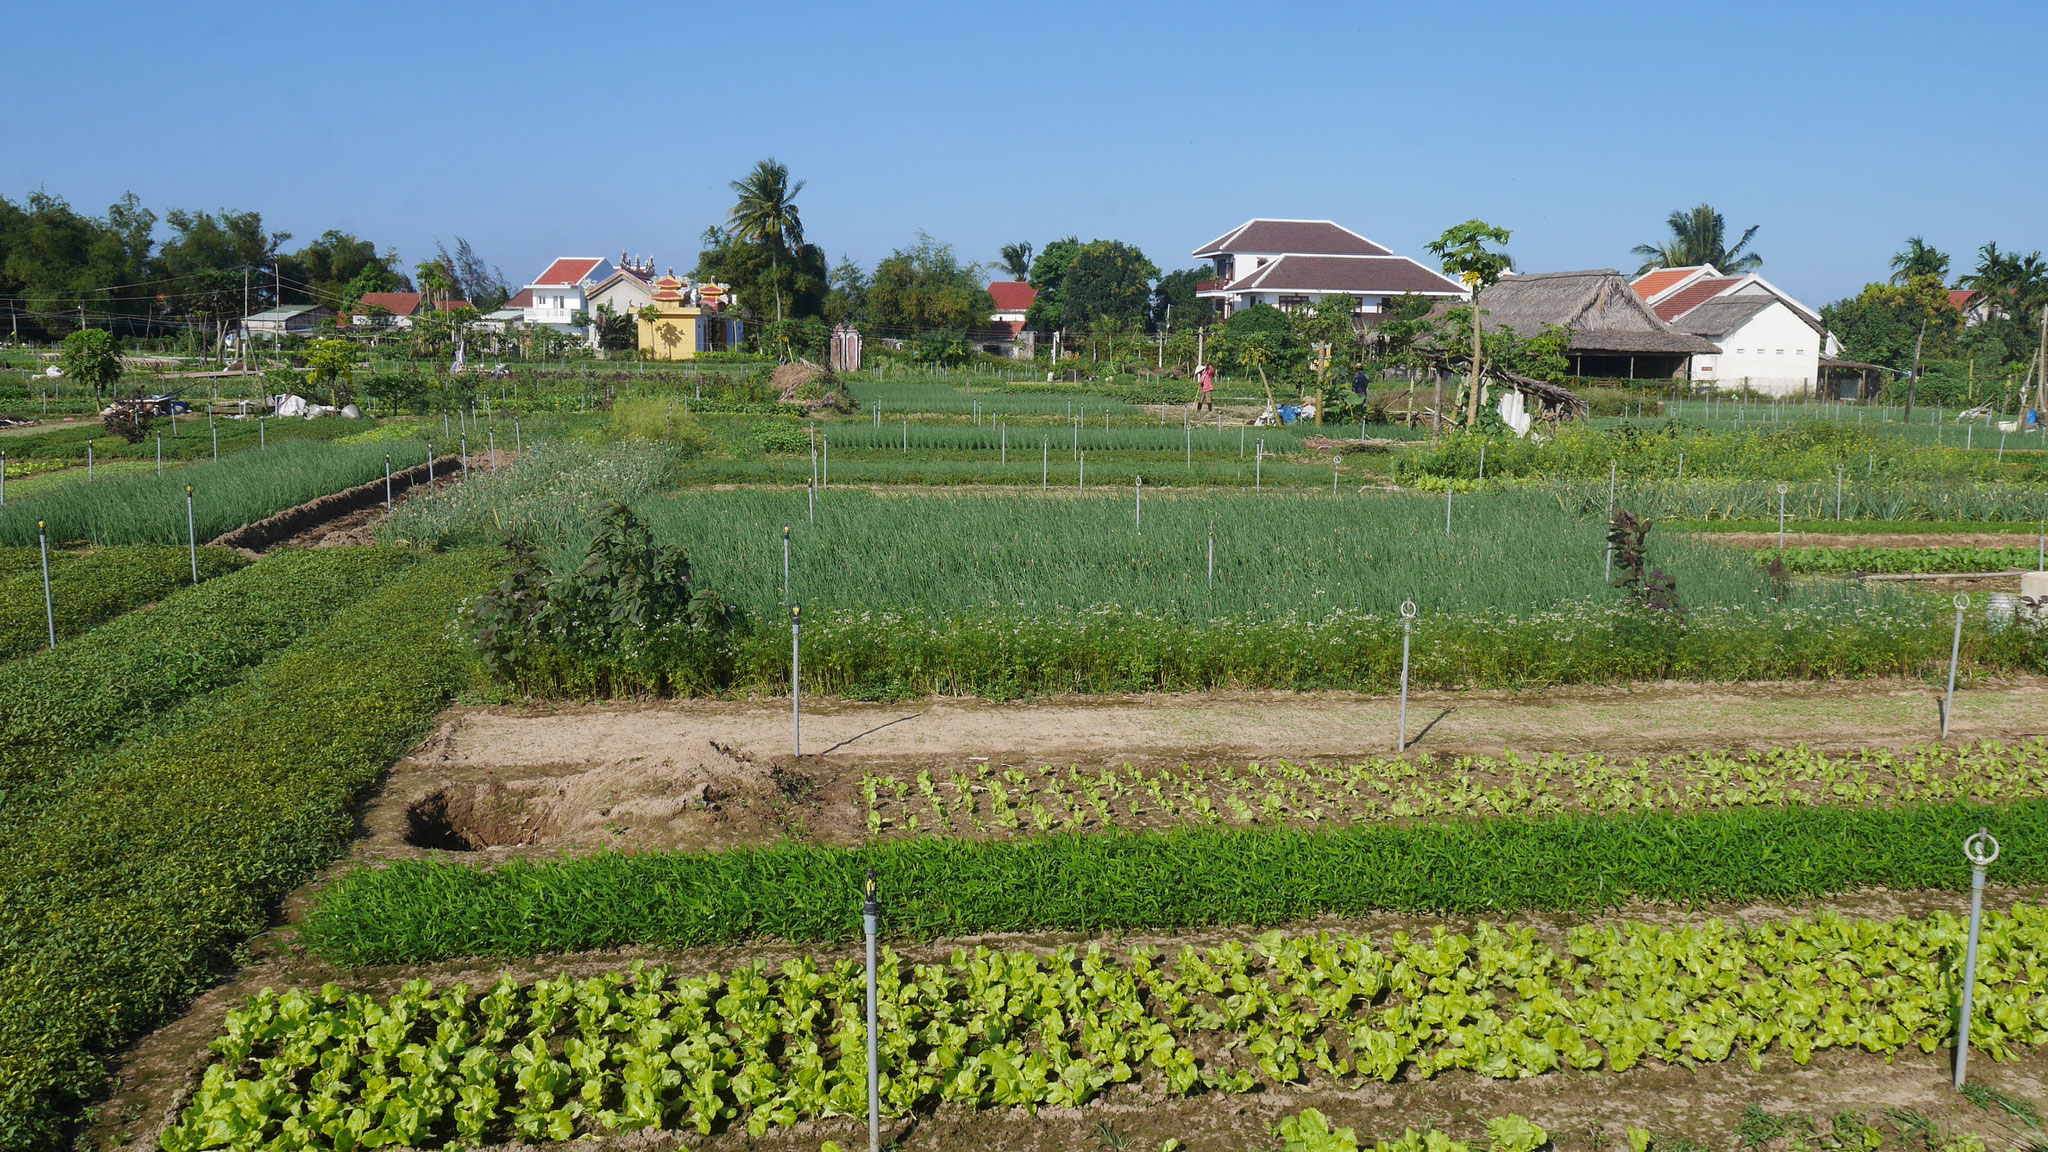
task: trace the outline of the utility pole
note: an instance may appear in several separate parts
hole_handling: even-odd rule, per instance
[[[2042,313],[2040,345],[2037,355],[2037,410],[2048,410],[2048,366],[2048,346],[2048,302],[2044,302]]]
[[[1472,316],[1473,338],[1471,377],[1466,427],[1476,427],[1480,401],[1481,362],[1482,356],[1481,327],[1479,301],[1481,285],[1475,276],[1472,287]]]
[[[1920,371],[1921,353],[1926,323],[1924,319],[1916,337],[1915,352],[1904,413],[1904,421],[1909,427],[1913,407],[1917,377]]]
[[[242,372],[246,376],[248,369],[248,353],[249,331],[247,324],[249,313],[249,267],[244,265],[243,314],[242,332],[238,344],[238,351]]]

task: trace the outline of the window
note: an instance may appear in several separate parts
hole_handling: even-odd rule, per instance
[[[1776,350],[1776,355],[1782,356],[1785,354],[1785,350],[1781,348]]]
[[[1738,355],[1745,354],[1746,349],[1738,347],[1735,351]]]

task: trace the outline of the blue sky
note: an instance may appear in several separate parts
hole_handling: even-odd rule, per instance
[[[408,263],[461,234],[518,286],[556,256],[651,252],[661,265],[692,265],[699,233],[731,204],[727,183],[770,154],[809,182],[799,201],[810,239],[868,266],[922,229],[980,261],[1012,239],[1117,237],[1140,245],[1164,270],[1191,264],[1190,250],[1253,215],[1332,218],[1410,256],[1445,227],[1476,215],[1515,231],[1510,250],[1525,271],[1632,265],[1631,245],[1660,237],[1669,211],[1711,201],[1736,229],[1755,222],[1765,276],[1818,304],[1885,276],[1887,256],[1917,232],[1959,259],[1987,240],[2024,251],[2048,247],[2048,87],[2038,47],[2048,36],[2048,5],[2015,3],[1411,4],[1053,3],[1022,4],[158,4],[19,5],[7,17],[9,115],[0,134],[0,194],[14,199],[39,186],[93,212],[131,188],[152,208],[254,208],[301,241],[335,226],[400,249]]]

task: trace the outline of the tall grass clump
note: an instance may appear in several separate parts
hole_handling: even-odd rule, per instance
[[[495,473],[476,471],[462,483],[400,505],[379,529],[382,540],[444,548],[490,544],[511,532],[539,540],[587,539],[596,532],[601,512],[613,503],[635,500],[655,488],[672,458],[672,450],[658,443],[635,441],[596,445],[567,440],[553,440],[529,446],[518,460]]]

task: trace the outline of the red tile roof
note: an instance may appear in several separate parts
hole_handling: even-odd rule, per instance
[[[1321,255],[1388,256],[1390,251],[1330,221],[1254,219],[1194,252],[1197,257],[1233,252]]]
[[[994,312],[1023,312],[1028,310],[1035,301],[1037,289],[1027,282],[992,282],[987,288],[994,302]]]
[[[1668,323],[1676,320],[1698,306],[1739,283],[1740,277],[1725,278],[1705,277],[1688,285],[1652,306],[1658,317]]]
[[[1334,293],[1343,292],[1366,297],[1419,293],[1463,296],[1464,286],[1409,259],[1395,256],[1284,255],[1222,287],[1220,291],[1271,293],[1294,292]]]
[[[535,286],[569,286],[577,284],[589,276],[592,271],[603,262],[602,258],[559,258],[533,282]]]
[[[1952,290],[1947,293],[1950,304],[1959,311],[1968,311],[1971,299],[1977,294],[1971,290]]]
[[[467,308],[475,308],[469,300],[442,300],[436,306],[437,310],[450,311]]]
[[[1649,300],[1700,270],[1696,267],[1657,269],[1644,274],[1632,282],[1632,286],[1642,299]]]
[[[534,307],[532,288],[524,288],[508,300],[505,307],[509,309],[514,308],[524,309]]]
[[[375,292],[362,294],[357,308],[365,310],[372,307],[380,307],[396,316],[411,316],[417,311],[424,295],[418,293]]]

